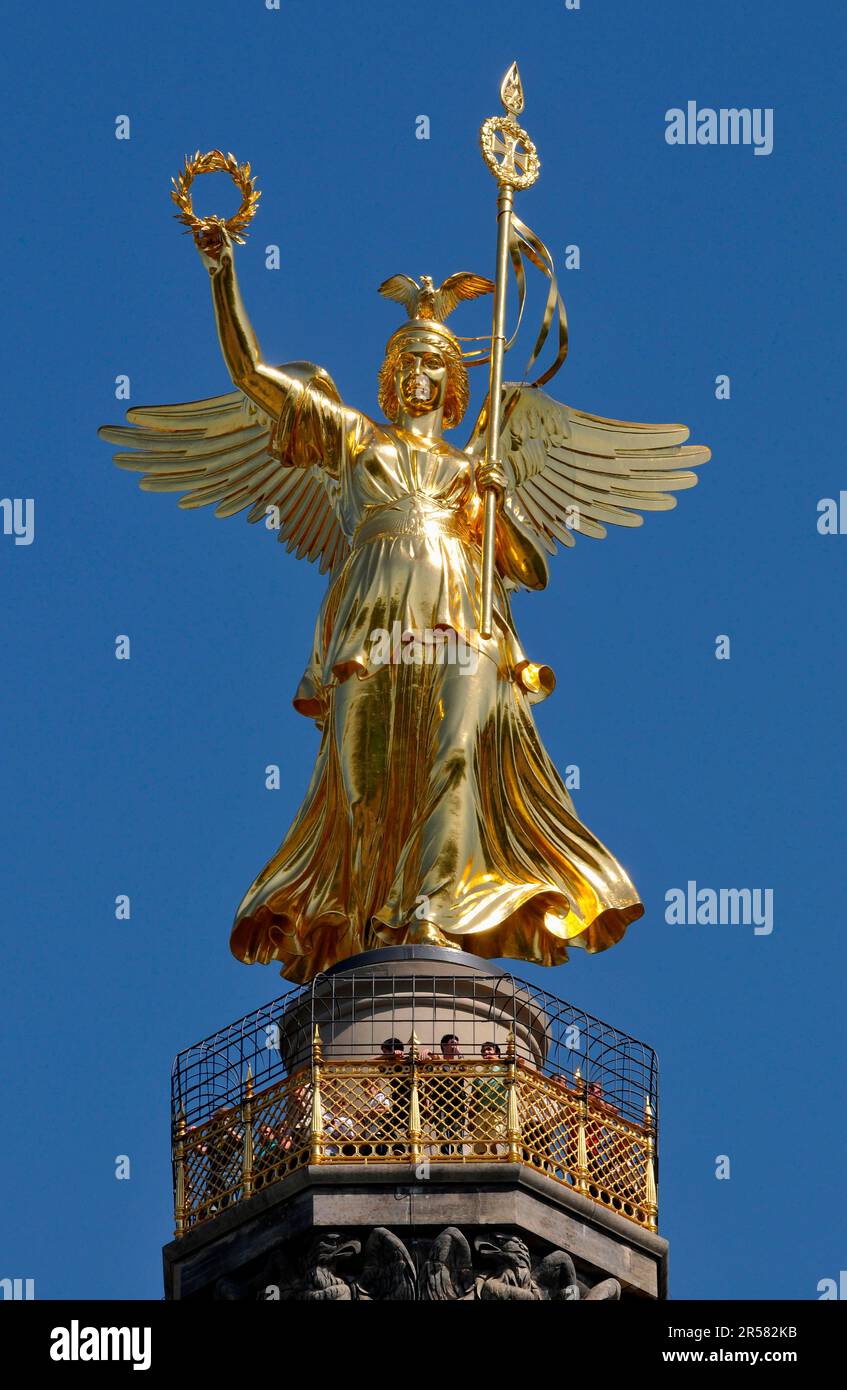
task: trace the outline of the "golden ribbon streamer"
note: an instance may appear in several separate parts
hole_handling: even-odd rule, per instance
[[[563,301],[558,289],[558,281],[552,256],[545,244],[512,212],[509,251],[520,293],[519,329],[526,293],[526,279],[523,261],[528,260],[546,275],[550,282],[543,318],[533,350],[525,368],[524,381],[536,362],[546,342],[555,313],[558,323],[558,350],[553,364],[528,385],[540,386],[549,381],[558,371],[566,359],[568,348],[568,331],[566,314]]]
[[[509,242],[509,253],[518,290],[519,302],[517,322],[514,330],[505,345],[504,351],[509,351],[514,344],[520,331],[526,303],[526,275],[524,262],[528,261],[543,273],[550,282],[545,308],[534,347],[524,372],[524,383],[545,345],[555,316],[558,327],[558,348],[554,363],[528,385],[535,386],[546,384],[558,371],[566,359],[568,350],[568,328],[565,308],[558,286],[558,280],[552,255],[541,239],[512,212]],[[491,347],[463,353],[467,366],[476,366],[491,362]],[[490,341],[490,334],[471,337],[457,335],[461,342]]]

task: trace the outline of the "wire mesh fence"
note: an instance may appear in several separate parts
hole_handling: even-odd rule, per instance
[[[554,996],[507,973],[348,970],[324,976],[254,1012],[178,1055],[173,1069],[174,1181],[177,1235],[308,1164],[400,1164],[520,1162],[653,1230],[656,1226],[656,1143],[659,1080],[653,1049]]]

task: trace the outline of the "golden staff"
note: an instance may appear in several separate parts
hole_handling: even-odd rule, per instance
[[[506,115],[489,117],[481,127],[480,140],[485,163],[498,180],[497,218],[498,229],[490,370],[488,425],[486,445],[486,462],[499,463],[499,447],[502,411],[501,394],[504,350],[506,341],[505,326],[507,281],[514,197],[514,190],[528,188],[535,182],[540,171],[540,163],[535,146],[527,134],[513,118],[524,109],[524,97],[517,64],[513,63],[501,82],[500,96]],[[492,636],[493,587],[496,521],[499,493],[495,487],[487,487],[484,491],[482,570],[481,580],[482,598],[481,632],[484,639]]]

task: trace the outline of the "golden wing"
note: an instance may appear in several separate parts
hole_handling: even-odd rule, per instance
[[[435,293],[435,317],[443,322],[460,302],[473,299],[491,292],[495,289],[494,281],[471,272],[457,272],[448,277]]]
[[[115,453],[114,462],[120,467],[144,473],[139,486],[149,492],[183,492],[178,505],[187,509],[214,504],[216,516],[228,517],[250,506],[248,522],[271,519],[288,550],[319,564],[320,573],[340,567],[350,551],[336,511],[337,485],[317,463],[303,468],[286,465],[271,450],[276,422],[238,389],[227,394],[189,403],[128,409],[128,426],[102,426],[98,436],[128,451]]]
[[[574,546],[574,532],[597,538],[605,537],[607,524],[635,527],[643,524],[642,512],[673,509],[677,502],[674,492],[695,486],[699,478],[688,470],[704,463],[711,457],[708,447],[686,444],[690,430],[680,424],[646,424],[608,419],[579,411],[555,401],[537,388],[505,382],[500,457],[510,477],[509,495],[518,517],[532,527],[550,553],[556,553],[556,542]],[[488,409],[485,405],[467,447],[472,456],[483,453]]]
[[[408,276],[401,274],[394,274],[380,284],[378,288],[378,293],[403,305],[411,318],[414,308],[420,288],[415,280]]]

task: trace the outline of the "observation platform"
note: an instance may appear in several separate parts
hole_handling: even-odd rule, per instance
[[[175,1239],[164,1253],[168,1296],[258,1297],[254,1283],[283,1227],[285,1243],[347,1225],[359,1250],[376,1228],[401,1241],[419,1280],[441,1230],[474,1244],[475,1232],[489,1230],[524,1247],[528,1261],[566,1249],[585,1291],[602,1275],[627,1293],[663,1297],[667,1245],[657,1234],[658,1071],[653,1049],[528,982],[465,953],[413,946],[358,956],[179,1054],[172,1076]],[[244,1246],[236,1265],[247,1268],[247,1280],[232,1279],[233,1241]],[[224,1268],[213,1254],[224,1237],[229,1254]]]

